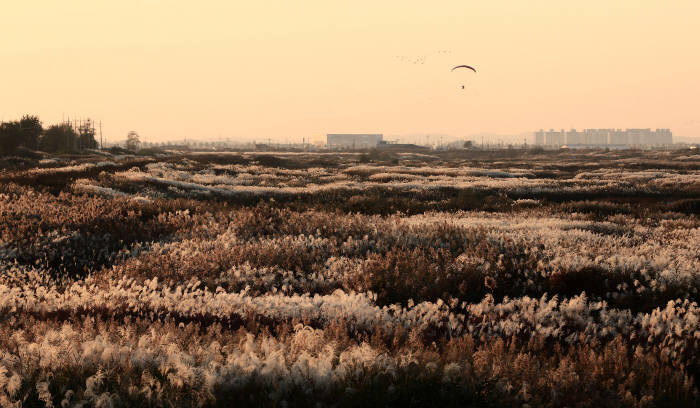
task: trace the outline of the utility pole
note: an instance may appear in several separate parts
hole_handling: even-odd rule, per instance
[[[69,148],[70,140],[70,136],[67,131],[66,134],[66,147],[67,151]],[[68,117],[68,128],[69,126],[72,130],[71,120],[70,122],[70,117]]]
[[[100,149],[104,149],[103,141],[102,124],[101,119],[99,123],[100,135]]]

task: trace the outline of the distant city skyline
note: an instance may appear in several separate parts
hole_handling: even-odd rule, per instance
[[[363,140],[367,137],[376,137],[388,144],[403,144],[407,143],[422,146],[440,147],[461,145],[467,141],[471,141],[476,148],[482,145],[488,146],[556,146],[570,145],[576,147],[612,147],[617,146],[640,147],[658,147],[688,144],[700,144],[700,139],[678,137],[669,129],[621,129],[601,129],[587,128],[582,130],[572,129],[552,129],[527,132],[511,135],[487,134],[475,134],[464,136],[455,136],[444,134],[412,134],[406,135],[362,134],[327,134],[320,138],[303,138],[299,140],[290,139],[280,140],[259,138],[255,139],[212,138],[194,139],[190,138],[149,141],[142,139],[148,145],[186,144],[192,146],[219,146],[266,145],[270,144],[274,147],[308,145],[317,147],[338,144],[335,142],[328,143],[328,136],[337,137],[358,136]],[[555,144],[551,138],[548,143],[545,135],[549,133],[558,134],[558,140]],[[119,140],[108,141],[109,145],[126,143],[126,137]],[[355,142],[355,148],[365,148],[370,147],[363,142]],[[336,146],[353,147],[353,141],[340,143]],[[655,131],[662,138],[656,142],[650,141],[655,135]],[[591,132],[597,132],[597,139],[591,140]],[[544,135],[538,140],[539,131],[544,131]],[[651,131],[651,135],[642,135],[647,130]],[[628,132],[636,133],[628,137]],[[612,139],[609,132],[614,133]],[[572,136],[571,130],[576,131]]]

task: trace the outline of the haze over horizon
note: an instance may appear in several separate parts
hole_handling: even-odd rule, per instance
[[[687,0],[673,2],[621,0],[613,3],[597,0],[576,5],[552,0],[511,2],[504,4],[452,0],[435,5],[403,1],[335,3],[313,0],[300,5],[286,2],[173,1],[129,0],[115,2],[30,0],[3,5],[0,47],[2,62],[0,119],[15,119],[26,113],[38,115],[47,124],[58,122],[65,115],[101,119],[107,140],[123,140],[130,129],[153,141],[218,138],[299,141],[335,132],[378,132],[390,135],[431,133],[459,137],[482,133],[519,134],[541,128],[670,128],[679,139],[699,137],[700,54],[695,52],[700,34],[700,2]],[[479,73],[449,72],[457,64],[472,64]]]

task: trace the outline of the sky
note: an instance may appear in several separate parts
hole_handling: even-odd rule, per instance
[[[271,140],[297,142],[322,139],[326,133],[380,133],[406,139],[408,135],[447,135],[459,138],[482,133],[509,135],[549,128],[671,128],[675,136],[700,139],[700,1],[605,0],[577,1],[545,0],[476,1],[351,1],[313,0],[288,1],[74,0],[5,1],[0,7],[0,119],[12,120],[26,113],[39,115],[47,126],[68,117],[90,117],[102,122],[106,139],[123,140],[131,129],[148,141],[191,139]],[[478,72],[449,70],[457,64],[472,64]]]

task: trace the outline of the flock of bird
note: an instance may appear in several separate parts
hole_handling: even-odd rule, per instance
[[[438,50],[437,52],[430,54],[417,57],[413,56],[400,56],[402,55],[395,56],[395,59],[402,62],[410,63],[416,65],[420,65],[425,64],[427,58],[436,55],[444,55],[453,53],[449,50]]]

